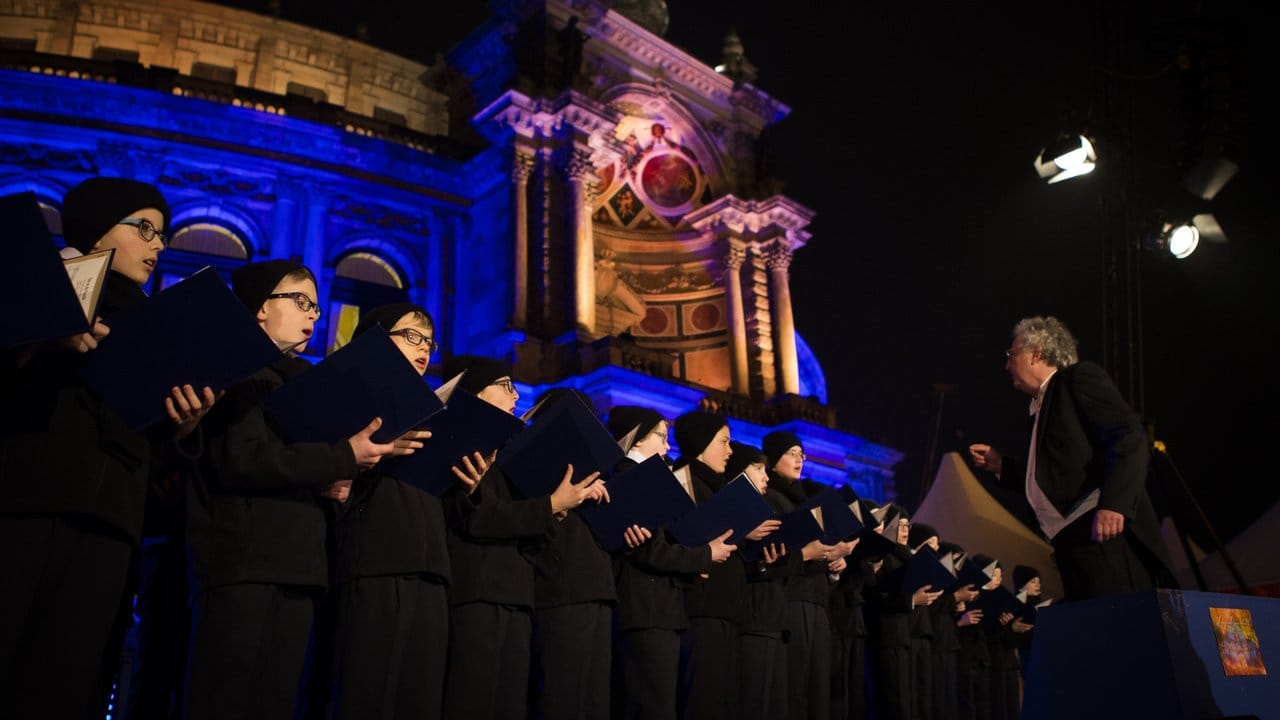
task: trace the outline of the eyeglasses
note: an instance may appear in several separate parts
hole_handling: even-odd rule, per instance
[[[158,238],[164,247],[168,248],[168,238],[155,227],[149,220],[142,218],[128,218],[118,222],[117,225],[125,225],[134,226],[137,230],[140,237],[144,242],[150,242]]]
[[[795,448],[784,453],[784,455],[803,461],[807,460],[807,456],[804,451],[797,448]]]
[[[1026,349],[1025,347],[1017,347],[1019,348],[1008,349],[1004,351],[1004,355],[1007,362],[1012,359],[1012,358]]]
[[[319,305],[304,293],[300,292],[291,292],[287,293],[275,293],[267,295],[267,299],[292,299],[299,310],[305,313],[315,311],[317,318],[320,316],[321,312]]]
[[[426,342],[429,353],[434,353],[438,347],[433,338],[424,335],[418,331],[407,328],[391,331],[386,334],[393,336],[399,336],[403,338],[405,342],[412,346],[419,346]]]
[[[491,386],[497,386],[502,388],[509,394],[514,395],[516,394],[516,390],[512,380],[508,378],[497,380],[489,384]]]

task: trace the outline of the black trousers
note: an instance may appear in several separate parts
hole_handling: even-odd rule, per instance
[[[901,644],[880,645],[872,651],[869,658],[871,665],[873,715],[879,720],[911,720],[913,712],[913,688],[909,646]],[[985,683],[987,678],[980,679]]]
[[[6,581],[0,595],[0,718],[103,718],[111,680],[119,659],[119,646],[112,648],[134,553],[133,544],[93,521],[68,516],[0,517],[0,569]]]
[[[740,688],[741,706],[741,717],[746,719],[773,720],[787,717],[787,646],[783,639],[783,632],[773,633],[744,633],[740,635],[739,663],[741,671]]]
[[[528,609],[481,602],[473,602],[451,607],[449,650],[445,689],[445,717],[454,720],[526,720],[528,713],[528,693],[531,647],[531,617]]]
[[[957,656],[958,652],[939,651],[933,655],[933,714],[934,720],[958,720]]]
[[[717,718],[733,719],[738,717],[739,675],[738,653],[739,647],[737,624],[731,620],[706,617],[690,618],[690,628],[682,639],[682,691],[684,695],[681,705],[681,717],[687,720],[713,720]]]
[[[827,609],[817,604],[803,601],[788,601],[786,613],[788,637],[787,652],[787,666],[789,705],[789,719],[794,720],[827,720],[831,717],[830,690],[832,659],[832,633]]]
[[[535,610],[533,628],[534,688],[536,717],[546,720],[608,720],[610,713],[610,672],[612,664],[612,608],[603,602],[588,602]]]
[[[198,594],[194,600],[184,710],[189,720],[241,718],[291,718],[298,700],[319,589],[266,584],[246,583],[212,588]]]
[[[624,703],[622,716],[627,720],[674,720],[677,716],[677,692],[680,668],[681,632],[655,628],[624,631],[620,634],[618,649],[622,667]]]
[[[913,717],[917,720],[933,720],[934,688],[934,677],[932,637],[912,637],[911,642],[910,655],[912,679],[912,689]]]
[[[333,683],[332,716],[341,720],[367,720],[406,718],[437,720],[442,716],[445,669],[449,629],[449,612],[445,586],[433,579],[415,575],[359,578],[342,585],[336,595],[337,615],[332,678]]]
[[[1062,578],[1065,600],[1079,600],[1154,589],[1156,585],[1148,554],[1128,529],[1118,537],[1101,543],[1092,542],[1091,535],[1093,513],[1087,513],[1065,528],[1053,538],[1054,560]]]

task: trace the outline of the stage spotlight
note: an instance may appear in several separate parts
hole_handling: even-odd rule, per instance
[[[1200,238],[1200,232],[1191,221],[1163,223],[1160,231],[1152,236],[1148,241],[1148,247],[1158,250],[1166,251],[1177,259],[1185,259],[1193,253],[1198,246]]]
[[[1068,135],[1064,134],[1043,149],[1034,162],[1037,173],[1050,184],[1056,183],[1092,172],[1096,168],[1097,156],[1093,143],[1084,135]]]

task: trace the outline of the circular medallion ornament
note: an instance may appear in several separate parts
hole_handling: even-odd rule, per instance
[[[715,304],[709,303],[704,303],[693,309],[690,315],[690,320],[694,330],[699,331],[707,331],[715,329],[719,323],[721,316],[721,311]]]
[[[643,320],[641,321],[640,326],[645,332],[651,335],[661,335],[665,333],[669,325],[669,319],[667,313],[655,307],[649,307]]]
[[[695,169],[683,155],[676,153],[665,153],[651,158],[644,164],[641,174],[641,185],[648,198],[657,205],[668,208],[675,208],[685,205],[693,199],[697,184]]]

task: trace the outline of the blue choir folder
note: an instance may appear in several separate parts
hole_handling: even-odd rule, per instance
[[[706,501],[668,526],[668,533],[677,543],[690,547],[695,547],[707,544],[728,530],[734,530],[726,542],[739,546],[745,539],[745,535],[767,520],[774,516],[774,511],[745,474],[740,474]]]
[[[744,540],[740,547],[742,558],[750,562],[755,562],[763,558],[763,548],[770,545],[785,545],[787,553],[799,553],[803,547],[813,540],[822,538],[825,532],[820,519],[823,513],[815,506],[805,505],[777,517],[782,522],[778,529],[760,541]]]
[[[111,333],[94,350],[85,354],[80,376],[92,392],[105,403],[131,428],[138,431],[165,417],[163,401],[174,386],[189,384],[196,388],[211,387],[216,393],[280,359],[280,351],[214,270],[206,267],[188,278],[105,319]]]
[[[851,502],[846,500],[842,494],[834,488],[829,488],[811,498],[805,503],[805,507],[820,509],[819,517],[823,531],[821,536],[824,543],[831,545],[850,540],[861,533],[866,528],[851,507]]]
[[[51,339],[80,334],[90,330],[113,251],[105,251],[69,261],[74,264],[91,263],[95,270],[84,274],[79,288],[70,279],[68,266],[60,258],[34,193],[24,192],[0,197],[0,215],[7,241],[4,248],[10,280],[0,284],[0,305],[5,309],[0,315],[0,347],[11,348]]]
[[[433,434],[423,441],[423,446],[410,455],[384,459],[382,465],[385,474],[437,496],[442,496],[459,483],[451,468],[455,466],[463,470],[462,459],[477,452],[486,457],[503,446],[526,426],[523,420],[494,406],[457,386],[460,374],[436,390],[436,394],[444,404],[443,410],[431,416],[422,427]]]
[[[858,563],[865,559],[882,558],[890,553],[897,543],[893,540],[876,531],[874,526],[866,525],[858,535],[860,541],[848,558],[848,563]]]
[[[381,327],[373,327],[271,393],[263,402],[264,411],[284,437],[293,442],[337,442],[353,436],[379,416],[383,425],[370,437],[374,442],[385,443],[420,425],[445,406]]]
[[[541,412],[528,428],[516,435],[506,447],[499,451],[496,463],[517,491],[526,498],[539,497],[551,494],[559,485],[569,464],[573,465],[572,482],[577,483],[598,470],[604,478],[624,455],[616,441],[591,410],[573,393],[569,393]]]
[[[1018,600],[1015,595],[1002,585],[990,590],[982,590],[978,598],[971,602],[971,607],[983,610],[982,625],[990,627],[1000,626],[999,617],[1006,612],[1012,614],[1016,617],[1020,617],[1026,610],[1026,605]]]
[[[967,558],[960,563],[957,573],[958,587],[964,587],[968,585],[973,585],[975,589],[980,589],[991,581],[995,569],[998,564],[997,561],[993,561],[985,567],[981,566]]]
[[[905,593],[912,593],[926,585],[931,585],[930,592],[941,590],[951,592],[958,588],[957,579],[943,564],[934,550],[926,545],[919,548],[904,565],[892,573],[892,581]]]
[[[624,533],[629,526],[637,525],[656,532],[672,520],[693,510],[696,504],[680,484],[661,455],[654,455],[643,462],[628,468],[606,482],[610,498],[610,502],[597,504],[590,503],[580,506],[577,511],[593,532],[602,546],[610,552],[620,549],[625,543]]]

